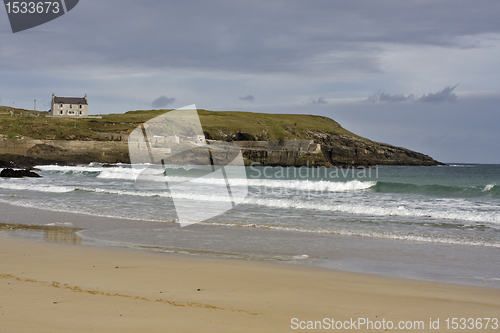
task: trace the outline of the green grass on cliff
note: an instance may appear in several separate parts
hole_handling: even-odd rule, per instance
[[[130,111],[123,114],[117,114],[103,115],[101,119],[84,118],[80,119],[43,117],[34,115],[47,115],[47,112],[37,112],[0,106],[0,136],[11,138],[30,137],[34,139],[83,140],[109,140],[99,136],[96,132],[118,133],[127,134],[144,122],[157,116],[170,110],[148,110]],[[309,138],[311,133],[318,132],[327,133],[335,135],[344,134],[359,137],[343,128],[335,121],[326,117],[309,115],[256,113],[232,111],[216,111],[198,110],[201,123],[205,132],[213,139],[224,139],[226,135],[233,133],[243,133],[247,135],[266,140],[289,140]],[[9,115],[12,109],[14,116]]]
[[[0,136],[11,138],[29,137],[35,139],[81,140],[101,140],[102,138],[96,134],[92,130],[87,124],[80,119],[75,122],[75,119],[63,118],[52,118],[37,116],[35,115],[45,115],[49,113],[45,112],[36,112],[20,109],[16,109],[0,106]],[[15,113],[12,117],[10,114],[11,110]]]
[[[215,112],[200,110],[199,113],[201,122],[204,130],[210,133],[215,133],[226,130],[230,132],[244,132],[255,136],[264,135],[265,139],[270,140],[280,140],[307,139],[307,132],[322,132],[337,135],[341,134],[357,136],[341,127],[338,123],[331,119],[326,117],[309,115],[285,114],[272,114],[228,111],[220,112]]]

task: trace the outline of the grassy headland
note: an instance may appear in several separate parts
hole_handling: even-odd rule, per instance
[[[229,142],[240,141],[246,165],[256,163],[263,165],[297,166],[316,165],[348,167],[383,165],[439,165],[439,162],[426,155],[404,148],[375,142],[359,136],[345,129],[337,122],[327,117],[310,115],[257,113],[233,111],[216,111],[198,110],[205,137],[209,139]],[[0,107],[0,139],[3,143],[0,147],[0,165],[12,166],[17,165],[57,164],[100,162],[107,163],[130,162],[127,144],[127,136],[142,123],[171,110],[140,110],[117,114],[102,115],[102,118],[72,118],[46,117],[48,112],[32,111],[7,107]],[[287,146],[288,140],[312,140],[304,150],[291,146]],[[267,144],[254,146],[241,141],[269,141],[278,142],[279,147],[268,148]]]
[[[67,118],[45,117],[49,112],[33,111],[0,106],[0,133],[9,138],[29,137],[34,139],[51,140],[85,140],[104,141],[109,140],[95,133],[100,132],[122,134],[128,134],[141,124],[170,110],[146,110],[130,111],[123,114],[115,114],[103,115],[102,119],[84,118]],[[331,135],[347,135],[362,138],[345,129],[332,119],[322,116],[287,114],[272,114],[230,111],[217,111],[197,110],[206,136],[211,139],[228,141],[237,140],[284,140],[309,139],[312,133],[327,133]],[[9,115],[11,110],[15,116]]]

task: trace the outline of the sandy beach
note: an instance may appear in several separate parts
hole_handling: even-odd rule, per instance
[[[366,326],[361,327],[358,318],[379,322],[423,321],[424,331],[431,331],[429,320],[440,320],[440,330],[446,330],[446,318],[498,318],[500,311],[500,290],[398,279],[326,270],[317,268],[246,261],[209,259],[163,255],[138,251],[32,242],[2,237],[0,244],[0,315],[2,332],[284,332],[307,327],[309,321],[322,321],[321,328],[317,322],[315,327],[325,329],[329,320],[355,321],[356,325],[352,330],[367,331]]]

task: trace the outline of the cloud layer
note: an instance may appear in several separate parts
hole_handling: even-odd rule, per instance
[[[447,87],[445,88],[441,91],[436,93],[432,93],[426,94],[419,98],[419,101],[429,103],[451,102],[455,102],[457,100],[457,96],[453,91],[458,85],[458,84],[452,87]]]
[[[246,95],[248,96],[240,97],[239,96],[239,100],[250,102],[254,102],[255,101],[255,97],[252,95]]]
[[[209,2],[203,1],[162,2],[154,1],[111,0],[81,2],[76,10],[55,21],[46,24],[38,30],[57,33],[57,47],[48,48],[44,45],[50,37],[27,31],[24,35],[5,35],[1,53],[3,61],[0,68],[21,70],[42,65],[55,68],[93,65],[132,68],[196,68],[206,70],[226,70],[248,73],[286,72],[291,73],[352,71],[375,72],[381,70],[377,58],[383,44],[420,45],[438,45],[452,48],[481,47],[473,42],[464,42],[460,37],[499,32],[498,17],[500,6],[497,0],[480,0],[472,2],[463,0],[441,1],[437,3],[419,2],[376,3],[368,0],[352,2],[310,1],[295,0],[275,1],[256,0],[248,2],[215,0]],[[27,51],[35,49],[44,50],[33,57]],[[8,29],[8,20],[2,20],[4,32]]]
[[[167,107],[169,105],[174,103],[175,102],[175,98],[169,98],[163,95],[156,99],[151,103],[151,107],[158,109]]]
[[[450,88],[449,86],[438,92],[425,94],[417,98],[414,94],[405,95],[401,94],[390,94],[383,92],[378,92],[373,95],[369,96],[366,100],[368,102],[387,102],[391,103],[406,102],[418,102],[431,103],[452,102],[456,102],[458,97],[453,91],[458,85],[458,84]]]

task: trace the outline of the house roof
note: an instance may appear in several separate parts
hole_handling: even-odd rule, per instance
[[[87,99],[83,97],[61,97],[55,96],[54,99],[54,103],[59,104],[59,103],[68,104],[80,104],[87,105]]]

